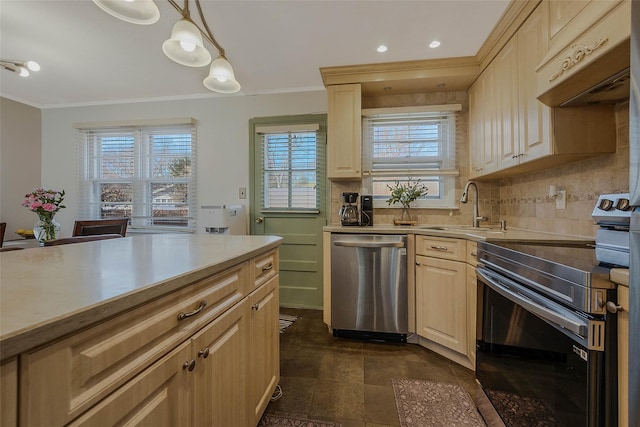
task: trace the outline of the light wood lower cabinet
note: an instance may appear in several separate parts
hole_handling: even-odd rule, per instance
[[[4,408],[18,407],[15,399],[11,402],[10,397],[19,395],[19,426],[105,426],[118,425],[242,427],[256,426],[279,380],[279,334],[278,253],[276,249],[193,284],[61,340],[20,355],[20,373],[14,377],[9,374],[17,362],[2,365],[2,425],[14,426],[9,420],[12,412]],[[19,383],[19,388],[11,385],[12,381]],[[254,274],[256,267],[262,272]]]
[[[188,365],[192,355],[190,342],[185,342],[132,380],[102,401],[80,417],[68,425],[75,427],[107,427],[116,425],[169,427],[180,425],[192,425],[192,404],[191,381],[193,373],[188,371]]]
[[[475,266],[477,262],[477,244],[462,239],[440,238],[421,236],[416,236],[416,259],[415,278],[416,300],[416,332],[420,338],[420,344],[471,369],[475,369],[476,285]]]
[[[465,354],[467,350],[466,279],[466,263],[421,256],[416,256],[416,302],[418,307],[416,311],[417,333],[423,337],[457,352]]]
[[[618,424],[619,427],[627,427],[629,418],[629,402],[628,398],[629,394],[629,373],[628,369],[629,365],[629,287],[619,285],[617,289],[618,303],[623,309],[617,313],[618,319],[618,413],[619,417]]]
[[[17,425],[17,414],[18,404],[17,400],[18,392],[18,364],[17,359],[15,357],[0,366],[0,426],[5,427],[13,427]]]
[[[248,422],[248,402],[247,398],[249,333],[249,308],[247,299],[242,302],[196,334],[193,339],[193,359],[195,359],[193,396],[194,410],[194,426],[236,426],[240,427],[252,425]]]
[[[250,371],[249,386],[249,399],[251,410],[249,417],[252,425],[257,425],[274,391],[280,380],[279,368],[280,364],[279,343],[279,290],[277,278],[273,278],[261,288],[249,295],[249,305],[251,309],[250,318],[250,340],[249,363]]]

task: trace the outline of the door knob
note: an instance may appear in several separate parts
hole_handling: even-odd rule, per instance
[[[264,218],[262,217],[256,217],[255,222],[259,224],[263,222],[264,220]]]

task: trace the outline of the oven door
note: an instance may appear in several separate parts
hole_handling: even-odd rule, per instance
[[[606,422],[604,351],[590,349],[589,339],[590,328],[601,323],[595,317],[575,313],[496,273],[479,266],[477,270],[479,313],[483,313],[478,320],[476,375],[485,393],[504,422],[508,426],[595,426],[616,425]]]

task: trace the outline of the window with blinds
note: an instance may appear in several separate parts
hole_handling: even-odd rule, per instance
[[[115,217],[130,217],[131,228],[176,229],[195,229],[196,187],[196,129],[191,123],[179,125],[130,126],[106,128],[79,129],[81,186],[80,213],[84,219],[97,219]]]
[[[460,105],[446,105],[435,111],[435,106],[424,111],[393,109],[363,111],[363,188],[370,188],[374,198],[375,208],[389,207],[385,201],[389,198],[390,192],[389,186],[396,183],[415,182],[419,181],[427,187],[428,191],[426,195],[412,203],[412,207],[420,207],[447,208],[455,206],[455,178],[458,174],[456,167],[455,145],[456,137],[456,111],[460,109]]]
[[[317,212],[319,208],[318,191],[318,166],[323,151],[319,149],[322,138],[319,132],[319,124],[296,124],[291,125],[256,126],[256,134],[259,148],[262,173],[261,198],[261,210],[288,211],[303,211],[307,210]]]

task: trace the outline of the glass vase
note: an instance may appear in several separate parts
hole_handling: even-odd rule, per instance
[[[44,246],[44,242],[53,240],[57,239],[61,228],[60,224],[52,217],[40,216],[39,221],[34,224],[33,230],[35,239],[39,242],[40,246]]]
[[[401,221],[406,222],[411,221],[412,219],[410,209],[409,207],[404,207],[402,208],[401,217]]]

